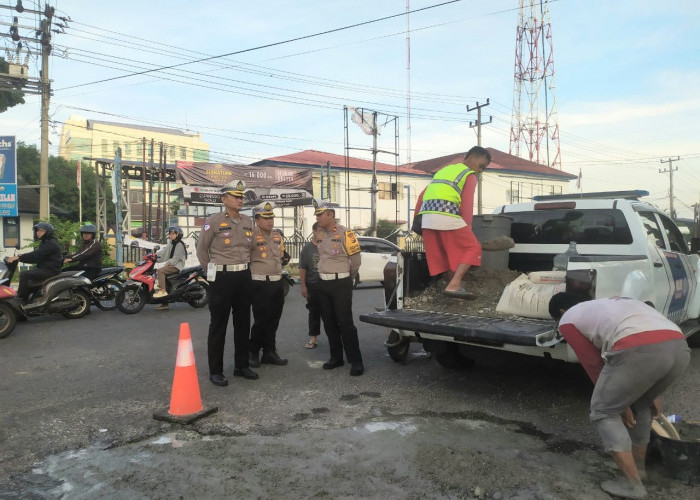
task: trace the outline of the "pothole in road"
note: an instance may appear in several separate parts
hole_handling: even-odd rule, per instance
[[[524,432],[519,424],[459,416],[420,415],[369,419],[342,428],[310,428],[311,419],[324,417],[312,410],[308,420],[277,434],[249,434],[238,436],[202,435],[194,431],[182,430],[106,450],[95,447],[49,457],[33,473],[27,481],[35,498],[97,499],[102,498],[319,498],[417,499],[422,498],[581,499],[607,499],[597,484],[613,475],[604,457],[594,450],[574,446],[562,452],[552,448],[542,436]],[[671,497],[683,499],[683,491],[679,490]]]

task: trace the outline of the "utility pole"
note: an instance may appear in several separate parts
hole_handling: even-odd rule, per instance
[[[481,104],[477,101],[475,107],[466,106],[467,111],[470,112],[476,110],[477,112],[477,119],[474,123],[470,121],[469,126],[471,128],[477,127],[477,145],[481,147],[481,126],[492,122],[492,116],[489,116],[489,120],[486,122],[482,122],[481,108],[488,106],[490,103],[488,97],[485,104]],[[482,175],[480,172],[477,176],[477,213],[482,215]]]
[[[38,81],[26,75],[20,79],[23,80],[22,93],[41,94],[41,142],[39,184],[39,217],[43,220],[48,220],[50,216],[49,191],[49,140],[48,136],[49,106],[51,91],[51,81],[49,77],[49,56],[52,50],[51,41],[52,31],[56,33],[64,33],[70,18],[57,16],[60,21],[54,30],[52,25],[55,9],[46,2],[43,11],[25,8],[22,4],[21,0],[17,0],[16,5],[0,5],[0,9],[14,10],[20,14],[42,16],[39,28],[37,29],[19,25],[17,16],[15,16],[9,33],[0,33],[0,37],[9,37],[13,42],[17,42],[17,61],[19,66],[19,57],[22,50],[28,54],[24,65],[26,69],[30,51],[28,44],[38,44],[41,52],[41,71]],[[19,28],[36,30],[35,37],[20,36]],[[0,83],[16,81],[20,78],[0,74]],[[23,42],[26,49],[22,49]]]
[[[51,93],[49,74],[49,57],[51,50],[50,39],[51,41],[51,20],[55,9],[47,4],[44,12],[45,18],[41,22],[41,45],[42,67],[40,78],[41,82],[41,142],[40,165],[40,203],[39,210],[40,219],[49,221],[50,215],[49,188],[49,137],[48,139],[49,105]]]
[[[373,170],[372,168],[371,193],[371,235],[376,238],[377,235],[377,177],[376,160],[378,151],[377,148],[377,136],[378,132],[377,125],[377,114],[376,110],[373,114],[373,128],[372,133],[373,137],[372,158],[372,162]]]
[[[659,169],[659,173],[669,173],[669,180],[670,184],[669,195],[670,208],[669,209],[671,218],[675,219],[674,201],[673,190],[673,174],[674,170],[678,171],[678,167],[673,168],[673,161],[680,161],[680,157],[676,156],[675,158],[670,157],[666,160],[662,159],[659,161],[662,163],[669,163],[669,168],[663,170]]]

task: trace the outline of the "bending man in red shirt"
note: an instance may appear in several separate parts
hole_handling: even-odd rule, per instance
[[[591,401],[590,418],[596,427],[606,450],[610,452],[624,477],[602,483],[601,488],[611,494],[625,498],[644,498],[647,493],[640,476],[644,476],[644,464],[650,433],[653,409],[655,416],[661,412],[658,398],[684,371],[690,361],[690,350],[683,334],[677,326],[649,305],[633,299],[616,297],[592,300],[587,296],[564,292],[553,295],[549,305],[549,313],[559,321],[559,331],[574,351],[582,365],[595,385]]]

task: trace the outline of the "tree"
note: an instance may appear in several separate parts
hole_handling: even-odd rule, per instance
[[[17,79],[16,81],[12,81],[0,80],[0,113],[6,111],[7,109],[16,105],[25,103],[23,92],[21,90],[22,87],[21,80]],[[0,74],[9,75],[9,63],[4,58],[0,57]]]
[[[49,183],[54,186],[50,191],[50,203],[68,212],[68,220],[79,221],[78,187],[77,182],[77,161],[60,157],[50,156],[49,161]],[[28,184],[39,185],[40,152],[35,145],[27,145],[19,141],[17,147],[17,161],[18,175]],[[81,165],[82,187],[82,197],[83,220],[96,220],[95,187],[95,181],[96,177],[94,169],[83,161]],[[114,205],[108,201],[107,206],[107,216],[110,221],[114,219]],[[109,194],[111,190],[108,180],[104,191]]]

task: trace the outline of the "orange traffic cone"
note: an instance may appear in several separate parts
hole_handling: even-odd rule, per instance
[[[188,424],[217,411],[219,407],[205,408],[202,404],[190,332],[189,323],[181,323],[175,371],[174,375],[170,406],[153,414],[153,419]]]

